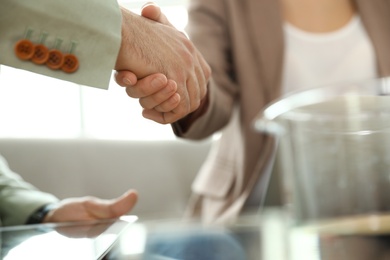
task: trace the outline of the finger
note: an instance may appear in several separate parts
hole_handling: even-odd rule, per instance
[[[195,97],[191,98],[190,97],[190,93],[192,96],[196,96],[196,90],[198,87],[198,83],[197,85],[196,78],[192,75],[180,86],[178,86],[178,91],[177,91],[180,96],[180,104],[174,109],[168,113],[165,113],[164,117],[166,121],[172,122],[176,121],[190,112],[193,105],[190,103],[197,99]]]
[[[132,86],[126,87],[126,92],[130,97],[137,98],[141,98],[149,96],[154,94],[161,90],[167,86],[168,80],[165,75],[158,73],[144,77],[146,78],[140,79],[138,80],[136,84]]]
[[[125,87],[135,85],[137,82],[137,76],[133,73],[130,71],[116,71],[114,75],[115,80],[118,85],[121,86]]]
[[[169,112],[162,113],[163,121],[166,124],[171,124],[175,122],[184,117],[184,115],[186,115],[189,113],[178,113],[174,111],[176,110],[173,110]]]
[[[131,211],[136,204],[138,200],[138,196],[137,192],[133,190],[128,191],[118,198],[114,200],[112,204],[110,204],[110,214],[109,218],[114,218],[122,216]]]
[[[148,4],[144,5],[141,11],[141,15],[144,17],[157,22],[164,24],[164,25],[173,26],[169,21],[165,15],[161,12],[161,8],[155,4],[153,3],[146,3]]]
[[[201,68],[200,64],[196,64],[198,65],[194,67],[194,74],[195,76],[190,78],[187,82],[188,88],[187,86],[189,102],[190,105],[188,113],[190,113],[197,109],[200,105],[202,99],[205,95],[206,89],[206,80],[205,75],[202,68]]]
[[[198,102],[194,103],[190,103],[194,106],[191,107],[191,112],[192,112],[197,109],[200,105],[201,101],[206,97],[208,89],[208,81],[210,80],[211,74],[211,70],[207,63],[206,63],[202,61],[204,59],[197,59],[198,65],[195,69],[195,71],[196,77],[198,81],[198,85],[196,89],[198,97],[196,101]],[[191,93],[190,96],[191,98]]]
[[[160,112],[155,109],[144,109],[142,113],[143,117],[150,120],[154,121],[161,124],[169,124],[173,123],[177,121],[186,115],[188,114],[181,113],[179,114],[173,110],[168,112]]]
[[[139,99],[139,101],[142,107],[148,109],[152,109],[166,101],[167,101],[174,95],[177,90],[177,86],[175,81],[169,80],[165,87],[160,90],[152,95],[147,96]],[[163,112],[165,111],[161,111],[159,112]]]
[[[154,109],[144,109],[142,112],[142,116],[147,119],[154,121],[161,124],[168,124],[168,122],[165,122],[164,113],[159,112]]]
[[[116,218],[125,214],[129,212],[135,205],[138,199],[137,193],[133,190],[129,190],[121,196],[115,199],[111,200],[107,200],[96,198],[91,198],[85,201],[84,203],[89,214],[91,216],[95,219],[105,219]]]
[[[204,60],[203,56],[199,53],[197,57],[200,65],[201,66],[204,77],[204,82],[202,86],[200,86],[200,96],[202,100],[206,95],[207,93],[207,89],[208,81],[209,81],[212,74],[212,72],[211,68],[208,63]]]
[[[159,22],[160,22],[159,19],[161,15],[161,9],[158,5],[153,2],[147,2],[141,9],[141,15],[146,18]]]
[[[154,110],[158,111],[163,113],[168,112],[173,110],[179,105],[180,101],[180,96],[178,93],[174,93],[170,98],[154,108]]]
[[[143,117],[150,120],[154,121],[161,124],[170,124],[175,122],[181,118],[180,115],[176,114],[176,113],[171,111],[169,112],[158,112],[157,110],[153,109],[144,109],[142,113]]]

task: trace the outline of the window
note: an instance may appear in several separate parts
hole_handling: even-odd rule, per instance
[[[141,117],[142,110],[138,101],[127,96],[124,89],[116,84],[112,78],[108,91],[104,90],[83,86],[17,69],[1,66],[0,77],[0,137],[29,138],[74,138],[79,137],[109,139],[132,139],[141,140],[174,139],[170,125],[162,125]],[[187,22],[186,1],[182,0],[171,1],[170,0],[154,1],[161,6],[163,11],[174,26],[183,31]],[[139,14],[140,7],[147,1],[120,1],[121,5]]]

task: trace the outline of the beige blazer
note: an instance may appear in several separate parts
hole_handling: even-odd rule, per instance
[[[104,89],[108,89],[109,83],[119,50],[121,42],[121,15],[118,3],[114,0],[88,0],[84,1],[74,0],[61,1],[43,0],[32,1],[18,0],[2,0],[0,11],[0,64],[9,66],[80,84]],[[72,54],[77,57],[79,64],[78,70],[69,74],[60,69],[53,69],[45,64],[37,64],[29,60],[19,59],[15,53],[15,47],[18,42],[25,39],[36,45],[43,44],[49,51],[57,49],[64,55]]]
[[[197,119],[185,133],[177,123],[173,125],[174,132],[180,137],[197,140],[205,138],[220,130],[223,135],[213,148],[193,184],[193,195],[189,207],[190,216],[200,217],[207,222],[225,222],[233,220],[239,215],[245,202],[269,160],[273,144],[271,139],[254,131],[253,122],[256,115],[269,103],[281,95],[281,78],[283,59],[283,44],[282,19],[277,0],[191,0],[189,8],[189,25],[187,29],[190,37],[209,63],[213,71],[213,77],[209,85],[210,104],[206,113]],[[356,0],[359,12],[373,43],[377,56],[379,75],[390,75],[390,0]]]

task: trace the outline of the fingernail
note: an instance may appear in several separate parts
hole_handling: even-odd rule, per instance
[[[143,8],[147,7],[145,6],[153,5],[157,6],[158,5],[154,2],[149,2],[145,3],[142,7]]]
[[[132,83],[130,79],[128,78],[123,78],[123,82],[127,85],[132,85]]]
[[[164,83],[164,78],[159,76],[159,77],[154,78],[151,83],[152,86],[156,88],[162,86]]]

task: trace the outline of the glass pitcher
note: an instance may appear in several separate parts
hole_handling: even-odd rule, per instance
[[[305,90],[291,94],[276,101],[264,109],[255,119],[255,129],[259,132],[274,135],[277,141],[277,153],[282,183],[283,196],[289,219],[289,228],[288,251],[289,259],[314,259],[318,260],[343,259],[390,259],[390,173],[390,78],[381,78],[359,82],[354,82]]]
[[[257,117],[255,121],[255,129],[260,132],[275,135],[278,141],[278,154],[282,172],[284,202],[292,216],[293,221],[298,225],[303,225],[324,220],[343,217],[390,213],[390,96],[390,78],[381,78],[365,81],[348,83],[305,90],[291,94],[276,101],[264,109]]]

